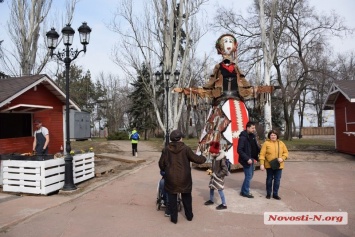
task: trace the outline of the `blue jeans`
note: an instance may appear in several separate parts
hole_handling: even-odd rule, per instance
[[[272,170],[274,169],[268,168],[266,170],[267,175],[266,182],[266,187],[267,195],[270,195],[270,197],[272,192],[273,196],[278,196],[278,192],[279,190],[281,177],[282,173],[282,169]]]
[[[226,204],[225,198],[223,190],[218,190],[219,196],[220,194],[221,200],[223,205],[227,205]],[[213,203],[214,199],[214,189],[210,189],[210,199]]]
[[[243,166],[243,169],[245,176],[241,190],[241,193],[245,195],[249,194],[250,192],[250,183],[254,173],[254,159],[252,163],[249,167],[247,166]]]

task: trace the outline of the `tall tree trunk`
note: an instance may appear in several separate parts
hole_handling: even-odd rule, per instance
[[[277,7],[277,0],[273,0],[272,2],[271,15],[269,32],[269,36],[267,39],[266,33],[266,29],[264,9],[264,0],[259,0],[259,9],[260,7],[259,15],[259,19],[261,31],[261,42],[263,51],[264,71],[264,84],[269,87],[270,83],[270,72],[273,60],[275,56],[274,45],[274,36],[273,34],[274,30],[273,26],[274,16],[276,15]],[[264,114],[265,128],[264,132],[265,138],[267,134],[272,128],[272,124],[271,101],[271,94],[266,92],[266,99],[264,107]]]

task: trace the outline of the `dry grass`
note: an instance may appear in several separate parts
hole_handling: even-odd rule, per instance
[[[91,147],[92,147],[95,153],[101,153],[109,151],[113,149],[110,145],[108,141],[104,138],[94,138],[90,141],[89,140],[79,141],[75,141],[71,142],[71,146],[73,151],[79,151],[83,150],[86,151]]]
[[[293,150],[334,150],[335,148],[335,144],[334,140],[327,139],[323,139],[320,137],[316,137],[318,138],[308,138],[294,139],[291,141],[284,141],[284,142],[288,148],[288,149]]]
[[[304,138],[300,139],[296,138],[291,141],[282,140],[290,150],[335,150],[335,144],[334,140],[330,139],[323,139],[321,136],[316,138]],[[93,147],[95,153],[100,153],[104,152],[117,151],[117,147],[112,147],[109,143],[105,138],[94,138],[90,141],[86,140],[87,141],[75,141],[71,142],[72,150],[76,151],[80,151],[82,150],[87,151],[91,147]],[[161,151],[164,146],[164,140],[161,138],[152,138],[148,140],[148,141],[152,147],[155,147],[157,151]],[[187,145],[193,150],[196,150],[198,145],[198,138],[184,138],[183,142]]]

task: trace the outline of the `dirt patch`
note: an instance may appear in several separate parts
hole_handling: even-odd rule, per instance
[[[101,158],[95,157],[95,177],[91,179],[83,181],[83,182],[75,184],[75,185],[78,189],[74,191],[75,194],[82,193],[80,192],[85,192],[86,190],[91,188],[96,183],[104,182],[119,175],[124,171],[130,170],[137,166],[137,164],[135,163],[129,163],[121,162],[116,160],[105,158]],[[69,192],[60,192],[60,195],[71,195],[71,193]],[[57,193],[60,191],[52,193],[53,194],[59,194]]]
[[[102,140],[97,140],[87,141],[89,140],[83,141],[77,141],[71,142],[71,146],[73,151],[79,152],[82,150],[86,151],[90,148],[92,147],[95,153],[114,152],[118,152],[122,151],[120,148],[119,143],[120,145],[120,141],[108,141],[105,139],[100,139]]]
[[[316,162],[320,161],[335,162],[351,160],[354,160],[355,158],[354,156],[334,151],[289,151],[289,157],[286,162],[295,162],[306,161],[310,162],[314,161]]]

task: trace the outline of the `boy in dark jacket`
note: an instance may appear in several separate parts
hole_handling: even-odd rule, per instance
[[[254,170],[254,161],[257,161],[260,150],[260,148],[257,142],[255,134],[255,123],[249,121],[246,126],[246,130],[245,130],[239,135],[238,148],[237,150],[239,155],[239,163],[243,166],[243,170],[245,175],[245,178],[241,190],[240,195],[244,197],[251,198],[255,198],[250,192],[250,183],[253,176]]]
[[[177,224],[177,194],[181,192],[181,196],[186,218],[190,221],[193,219],[192,204],[192,198],[191,194],[192,188],[192,179],[190,162],[201,164],[205,162],[206,158],[201,155],[196,155],[191,149],[182,142],[183,134],[178,130],[173,130],[170,135],[170,144],[163,149],[159,162],[159,166],[160,170],[165,172],[165,189],[168,194],[169,206],[171,222]]]

